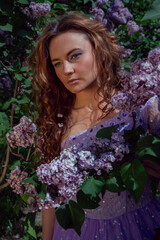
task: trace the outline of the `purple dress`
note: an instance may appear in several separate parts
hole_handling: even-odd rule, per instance
[[[129,191],[124,191],[119,194],[106,191],[105,195],[97,209],[89,210],[85,210],[86,218],[85,216],[85,221],[82,227],[81,236],[79,237],[75,231],[71,229],[66,230],[62,229],[56,221],[54,235],[52,240],[151,240],[155,234],[155,229],[160,227],[160,198],[153,198],[150,188],[149,183],[148,183],[140,200],[137,206],[134,201],[128,192]],[[96,134],[99,129],[117,124],[119,124],[119,131],[123,133],[124,129],[131,129],[133,125],[133,119],[131,114],[121,111],[112,118],[104,122],[100,123],[95,126],[80,132],[66,139],[62,144],[62,150],[76,144],[83,143],[85,147],[89,144],[96,138]],[[153,105],[157,97],[153,97],[155,98],[150,99],[147,103],[142,109],[137,111],[137,117],[136,121],[137,127],[140,123],[144,128],[147,128],[149,112],[150,109],[154,110]],[[157,127],[157,131],[159,130],[159,126],[154,123],[153,128]],[[157,111],[156,107],[154,111]],[[154,122],[154,119],[151,120]]]

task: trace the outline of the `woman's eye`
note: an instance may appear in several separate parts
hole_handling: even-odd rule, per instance
[[[59,67],[61,63],[59,62],[58,62],[54,64],[54,67]]]
[[[76,53],[77,54],[73,54],[71,57],[71,60],[77,59],[83,54],[81,53]]]

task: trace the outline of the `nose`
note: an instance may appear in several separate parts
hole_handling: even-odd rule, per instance
[[[73,73],[74,72],[73,63],[69,62],[70,61],[65,61],[63,65],[63,71],[64,75],[69,75]]]

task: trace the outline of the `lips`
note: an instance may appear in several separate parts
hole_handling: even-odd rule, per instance
[[[67,83],[70,85],[75,84],[80,80],[78,79],[70,79]]]

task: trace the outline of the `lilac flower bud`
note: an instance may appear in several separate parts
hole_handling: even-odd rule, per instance
[[[98,2],[97,6],[100,8],[107,4],[108,2],[108,0],[97,0],[97,4]]]
[[[149,51],[148,57],[148,61],[152,63],[154,67],[155,66],[156,67],[159,63],[160,65],[160,48],[156,48],[154,49]]]
[[[129,20],[127,24],[128,26],[128,30],[127,28],[128,32],[128,35],[131,36],[136,32],[138,32],[140,29],[138,25],[137,26],[136,22],[130,20],[130,22]]]
[[[126,49],[123,55],[122,56],[123,58],[127,58],[130,57],[130,56],[132,52],[132,50],[130,49]]]
[[[137,75],[141,73],[141,68],[142,60],[141,59],[137,59],[132,63],[131,64],[130,71],[133,76],[134,74]]]
[[[94,16],[94,19],[98,20],[96,21],[101,21],[102,23],[104,16],[104,12],[101,8],[95,7],[96,8],[92,8],[91,14],[95,15]]]
[[[145,71],[147,73],[152,73],[154,68],[152,64],[148,61],[143,61],[145,62],[141,63],[140,67],[141,71]]]
[[[130,12],[128,8],[122,8],[121,10],[120,8],[120,13],[124,15],[127,21],[131,19],[133,16]]]

